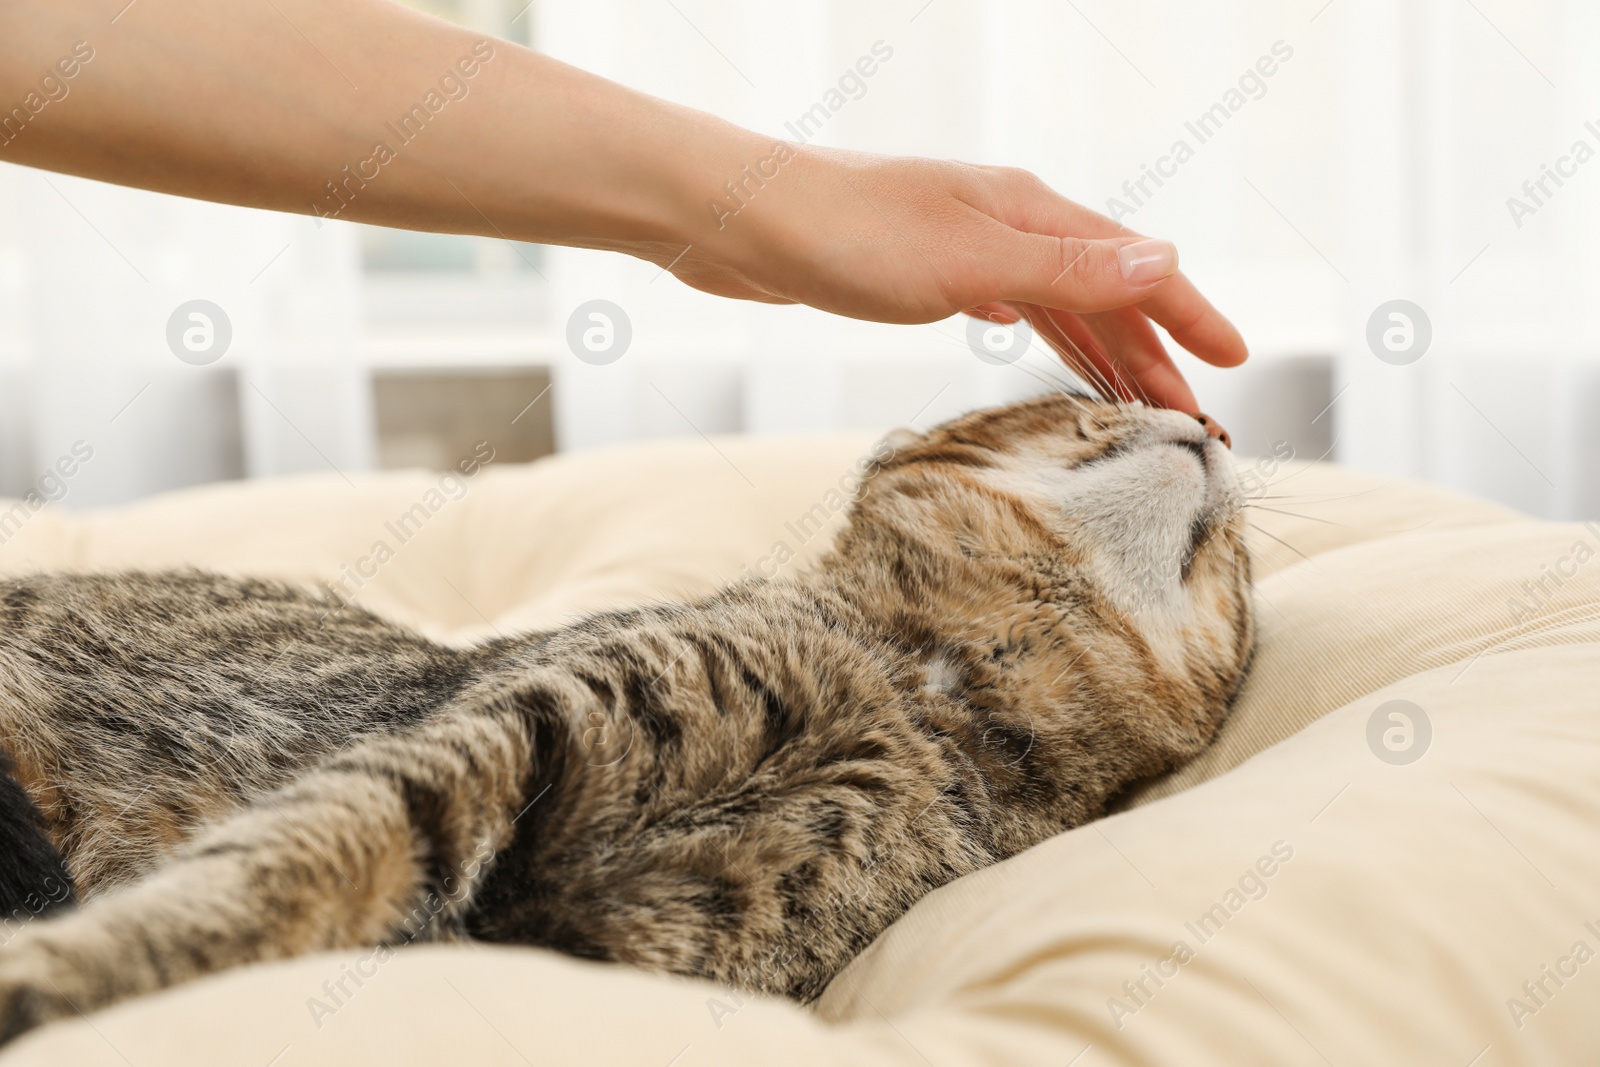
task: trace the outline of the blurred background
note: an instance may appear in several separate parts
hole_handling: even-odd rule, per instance
[[[783,5],[711,0],[436,0],[417,7],[785,139],[1029,167],[1067,196],[1180,245],[1186,272],[1240,327],[1253,351],[1246,367],[1222,372],[1177,355],[1206,409],[1231,430],[1240,454],[1315,457],[1443,484],[1549,517],[1600,518],[1600,321],[1591,311],[1600,275],[1600,5],[1578,0],[988,0],[805,0]],[[694,293],[655,266],[615,255],[390,230],[190,202],[0,164],[0,495],[23,495],[76,446],[94,454],[50,493],[69,507],[95,507],[204,482],[312,471],[451,466],[487,437],[506,461],[667,436],[799,433],[919,425],[1044,388],[1049,356],[1039,349],[1012,363],[978,358],[963,319],[909,328],[860,323],[799,309],[738,304]],[[594,299],[614,303],[632,327],[627,351],[603,366],[574,355],[567,326]],[[168,329],[196,299],[222,309],[231,336],[220,360],[175,360]]]

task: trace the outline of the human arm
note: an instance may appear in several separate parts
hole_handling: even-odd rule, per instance
[[[736,298],[804,303],[836,313],[887,322],[928,322],[974,307],[1001,317],[1023,312],[1050,343],[1084,350],[1107,379],[1127,376],[1126,394],[1193,411],[1194,399],[1150,327],[1153,319],[1204,360],[1230,366],[1246,356],[1239,334],[1175,269],[1169,245],[1120,254],[1141,240],[1018,171],[791,145],[626,88],[536,53],[379,0],[238,0],[205,4],[181,0],[19,0],[0,9],[0,108],[34,97],[50,101],[0,140],[0,159],[203,199],[401,227],[618,250],[655,262],[698,288]],[[724,187],[781,146],[791,158],[731,217]],[[94,54],[67,80],[58,65],[81,41]],[[1124,277],[1123,262],[1142,258],[1154,278]],[[40,91],[45,77],[66,88],[58,99]]]

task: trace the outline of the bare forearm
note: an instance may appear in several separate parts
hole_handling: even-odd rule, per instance
[[[1026,316],[1042,338],[1109,391],[1195,412],[1197,403],[1147,320],[1165,325],[1179,343],[1219,366],[1239,363],[1247,354],[1238,333],[1177,270],[1177,251],[1073,203],[1024,172],[781,144],[695,111],[651,98],[506,42],[490,39],[380,0],[0,0],[0,159],[203,199],[395,226],[619,250],[657,262],[691,286],[733,298],[802,303],[841,314],[887,322],[930,322],[964,309],[1007,322]]]
[[[641,243],[686,244],[685,231],[699,225],[719,153],[736,170],[750,135],[716,119],[645,96],[517,46],[447,24],[382,0],[217,0],[141,0],[118,16],[127,0],[27,0],[0,11],[0,108],[49,101],[0,133],[0,159],[203,199],[399,226],[638,251]],[[79,62],[71,79],[56,64],[77,45]]]

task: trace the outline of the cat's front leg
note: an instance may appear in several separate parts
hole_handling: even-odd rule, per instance
[[[76,1014],[72,1002],[55,984],[59,973],[48,956],[31,951],[26,947],[0,949],[0,1005],[0,1045],[8,1042],[17,1036],[40,1025]]]
[[[491,855],[508,840],[531,769],[531,737],[520,709],[503,706],[460,707],[409,732],[367,739],[204,833],[173,860],[139,883],[105,893],[59,918],[29,923],[0,949],[0,1043],[38,1025],[236,966],[333,949],[437,938],[459,920]]]

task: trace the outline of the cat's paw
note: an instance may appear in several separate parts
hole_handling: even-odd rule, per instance
[[[8,960],[0,951],[0,1046],[8,1043],[24,1033],[46,1023],[76,1013],[72,1003],[58,987],[42,974],[29,974],[19,961]]]

